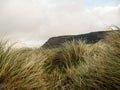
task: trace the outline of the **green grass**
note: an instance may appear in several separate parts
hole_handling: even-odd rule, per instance
[[[15,49],[11,47],[13,46],[6,47],[7,43],[8,42],[0,41],[0,89],[3,88],[6,90],[120,90],[120,28],[117,27],[117,31],[110,33],[109,34],[105,39],[95,44],[87,44],[83,41],[77,41],[67,42],[63,44],[60,48],[47,49],[41,48],[37,48],[33,49],[29,48],[25,48]]]

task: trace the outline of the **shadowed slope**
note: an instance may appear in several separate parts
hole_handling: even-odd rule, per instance
[[[86,43],[95,43],[101,40],[101,39],[105,39],[104,38],[107,34],[108,32],[112,32],[110,31],[100,31],[98,32],[92,32],[87,34],[75,35],[69,35],[63,36],[53,37],[48,40],[42,47],[46,48],[50,48],[57,47],[61,46],[61,44],[68,41],[79,40],[83,40],[84,41],[85,39]]]

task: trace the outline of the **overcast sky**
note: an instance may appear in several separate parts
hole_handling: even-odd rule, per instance
[[[120,0],[0,0],[0,35],[8,38],[16,42],[16,41],[25,46],[33,47],[34,46],[39,46],[46,42],[50,37],[62,35],[74,35],[96,31],[106,30],[109,26],[114,25],[120,26]]]

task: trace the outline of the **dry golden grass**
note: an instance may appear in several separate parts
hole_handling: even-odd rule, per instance
[[[13,49],[12,46],[6,47],[6,41],[5,43],[1,41],[0,42],[0,89],[3,88],[3,90],[120,90],[120,31],[112,33],[106,37],[104,41],[101,41],[95,44],[86,44],[85,42],[77,41],[67,42],[63,44],[60,48],[47,49],[41,48],[35,49],[25,48],[17,49]],[[120,30],[119,28],[116,29]]]

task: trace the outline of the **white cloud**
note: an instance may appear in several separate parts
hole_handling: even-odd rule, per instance
[[[2,34],[6,33],[8,35],[9,39],[10,37],[18,41],[22,41],[24,43],[28,45],[34,45],[32,46],[43,44],[43,42],[47,40],[49,37],[61,35],[75,34],[79,34],[93,31],[104,30],[105,27],[113,24],[116,25],[120,26],[120,17],[119,19],[120,13],[120,5],[118,6],[100,7],[96,7],[92,9],[90,9],[86,7],[84,7],[84,0],[62,0],[58,1],[54,0],[6,0],[2,1],[2,0],[0,2],[2,3],[0,7],[0,33]]]

